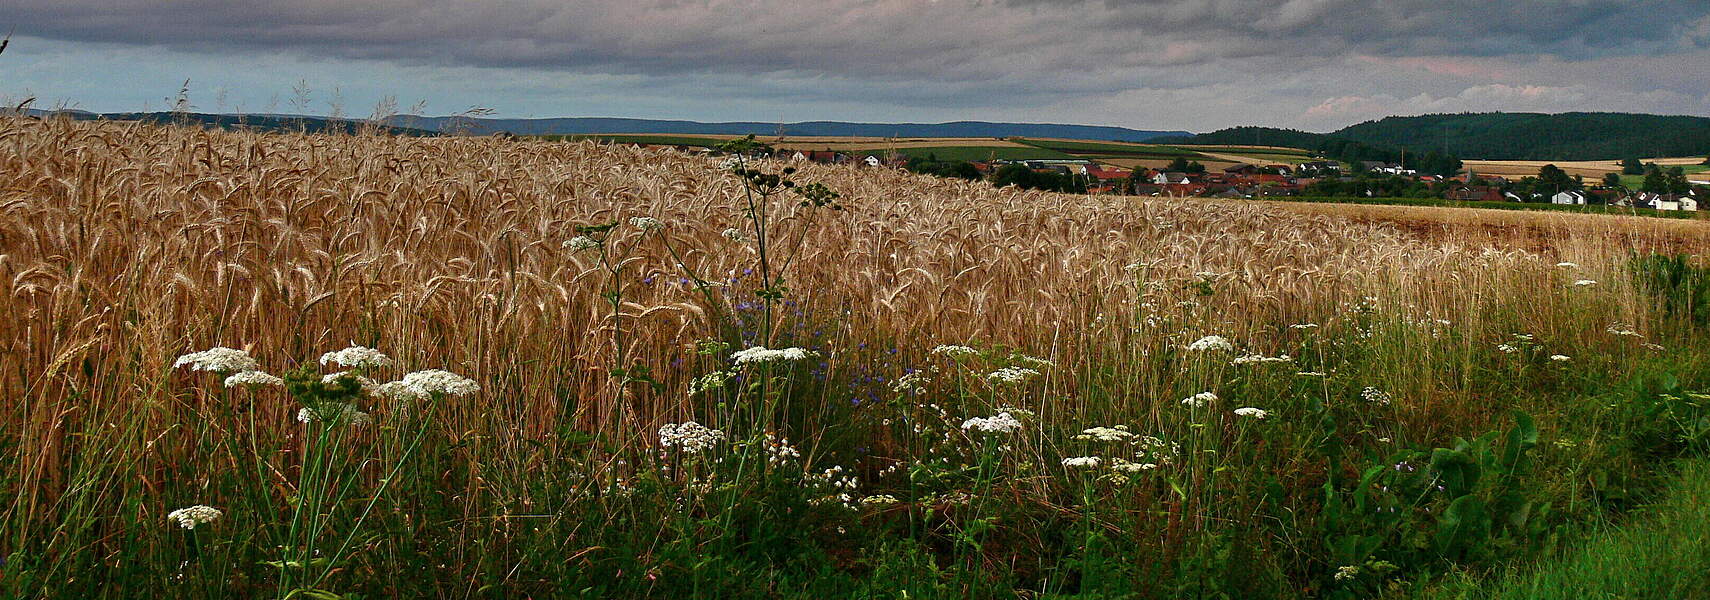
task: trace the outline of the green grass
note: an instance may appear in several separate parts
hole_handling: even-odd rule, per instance
[[[1146,145],[1084,141],[1045,140],[1022,138],[1011,138],[1016,142],[1078,155],[1093,155],[1103,158],[1154,158],[1171,159],[1179,157],[1186,158],[1206,158],[1203,154],[1174,146]]]
[[[1466,574],[1420,596],[1430,600],[1472,600],[1685,599],[1710,597],[1710,461],[1692,460],[1684,463],[1665,500],[1634,512],[1628,525],[1604,528],[1590,533],[1577,548],[1554,560],[1543,560],[1532,566],[1512,568],[1499,577],[1482,583]]]
[[[591,139],[604,142],[629,144],[633,143],[659,145],[675,145],[705,147],[714,147],[729,140],[716,138],[688,136],[652,135],[596,134],[574,134],[570,135],[546,135],[537,137],[551,141],[578,141]]]
[[[1308,158],[1314,155],[1311,151],[1300,149],[1265,146],[1197,146],[1184,144],[1180,146],[1187,149],[1246,155],[1257,155],[1261,154],[1297,158]]]
[[[1630,189],[1639,189],[1642,187],[1645,177],[1644,175],[1629,175],[1623,174],[1621,177],[1621,185]],[[1687,165],[1682,166],[1683,172],[1689,175],[1710,171],[1710,166],[1702,165]]]
[[[1299,196],[1295,197],[1266,197],[1267,200],[1295,202],[1437,207],[1543,211],[1625,215],[1683,219],[1697,219],[1699,213],[1695,211],[1658,211],[1653,209],[1594,205],[1564,205],[1540,203],[1470,201],[1457,201],[1435,198],[1408,198],[1380,197],[1376,198],[1346,197]]]
[[[894,151],[905,156],[922,158],[935,157],[941,161],[982,161],[994,158],[1010,160],[1051,159],[1064,160],[1082,158],[1066,153],[1044,148],[996,146],[942,146],[940,147],[920,147],[898,148]],[[859,152],[847,152],[853,154],[862,154],[866,153],[883,154],[889,150],[868,150]]]

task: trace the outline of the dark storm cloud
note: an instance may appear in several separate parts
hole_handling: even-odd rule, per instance
[[[1287,0],[1110,1],[1016,0],[1002,4],[955,1],[778,2],[644,1],[566,3],[555,0],[501,0],[484,2],[285,0],[271,2],[103,0],[20,0],[11,12],[23,34],[71,40],[139,43],[198,48],[290,49],[335,56],[488,66],[560,67],[647,73],[705,70],[762,72],[793,71],[874,77],[983,78],[1015,68],[1113,68],[1203,64],[1220,59],[1266,56],[1309,58],[1351,54],[1481,56],[1543,53],[1578,59],[1701,48],[1709,36],[1700,27],[1710,3],[1654,0],[1583,0],[1494,2],[1459,0]]]
[[[1707,76],[1682,67],[1710,53],[1710,3],[1696,0],[1547,0],[1492,2],[1461,0],[1096,0],[876,0],[827,2],[692,0],[581,2],[550,0],[429,1],[281,0],[270,2],[111,0],[14,0],[0,12],[0,26],[14,20],[20,35],[86,44],[115,43],[215,56],[286,55],[447,70],[474,67],[555,74],[642,77],[635,89],[669,87],[703,92],[699,101],[726,99],[801,106],[834,101],[916,109],[1044,110],[1060,120],[1124,121],[1121,102],[1142,103],[1153,113],[1204,116],[1193,123],[1251,119],[1255,110],[1279,124],[1326,125],[1388,110],[1591,107],[1631,100],[1637,109],[1703,113],[1710,105],[1702,95]],[[1583,77],[1567,83],[1535,69],[1542,61],[1554,65],[1624,65],[1606,86]]]

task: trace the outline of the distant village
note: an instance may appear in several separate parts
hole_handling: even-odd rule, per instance
[[[1467,169],[1453,176],[1424,174],[1400,164],[1377,161],[1350,163],[1316,159],[1290,164],[1239,164],[1212,170],[1182,158],[1163,168],[1126,168],[1078,158],[965,161],[971,172],[1002,186],[1011,183],[1002,174],[1021,169],[1065,183],[1056,191],[1096,194],[1185,197],[1248,198],[1307,196],[1392,197],[1436,198],[1470,202],[1514,202],[1635,207],[1666,211],[1697,211],[1702,200],[1710,199],[1710,181],[1690,180],[1663,191],[1629,190],[1608,179],[1600,185],[1580,181],[1549,165],[1542,169],[1539,176],[1514,180],[1498,175],[1482,175]],[[921,165],[926,159],[887,152],[849,153],[830,150],[775,150],[770,157],[783,160],[900,169],[936,174],[945,174]],[[678,147],[690,152],[709,152],[707,148]]]

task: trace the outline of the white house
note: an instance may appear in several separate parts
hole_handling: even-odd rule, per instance
[[[1160,172],[1153,177],[1152,183],[1159,185],[1174,184],[1185,184],[1189,182],[1187,175],[1183,173],[1175,172]]]
[[[1687,211],[1698,211],[1698,200],[1690,196],[1686,196],[1679,199],[1680,210]]]
[[[1552,204],[1577,205],[1584,205],[1588,203],[1589,198],[1587,194],[1579,191],[1562,191],[1551,197]]]

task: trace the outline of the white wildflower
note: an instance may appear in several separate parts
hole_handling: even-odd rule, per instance
[[[325,403],[315,409],[307,407],[300,409],[296,417],[298,421],[303,423],[326,422],[334,424],[346,424],[352,426],[364,426],[372,424],[372,417],[367,413],[360,411],[353,404],[339,403]]]
[[[464,396],[476,393],[480,388],[475,382],[467,378],[443,370],[431,369],[406,374],[401,381],[415,396],[424,397],[437,395],[454,396]]]
[[[931,349],[930,353],[936,355],[942,355],[955,358],[978,355],[979,351],[971,347],[959,345],[938,345]]]
[[[1577,287],[1584,287],[1596,285],[1597,282],[1595,280],[1585,279],[1576,280],[1573,285]]]
[[[926,385],[930,384],[932,380],[923,371],[916,371],[906,374],[893,381],[890,386],[893,392],[900,393],[912,393],[918,395],[926,393]]]
[[[1232,351],[1234,348],[1231,342],[1227,339],[1221,336],[1213,335],[1209,335],[1203,337],[1188,345],[1186,348],[1193,351]]]
[[[629,222],[632,226],[647,231],[654,231],[664,228],[664,223],[658,219],[650,216],[632,217]]]
[[[1212,392],[1207,391],[1199,393],[1181,400],[1180,403],[1193,408],[1200,408],[1218,400],[1218,396]]]
[[[1008,412],[1001,412],[991,417],[980,417],[970,418],[964,421],[960,428],[966,431],[975,431],[993,433],[1009,433],[1020,429],[1022,424]]]
[[[1311,371],[1296,372],[1296,376],[1309,377],[1316,377],[1320,378],[1327,377],[1327,374],[1323,372]]]
[[[1085,456],[1081,457],[1076,457],[1066,458],[1061,461],[1062,466],[1072,468],[1097,468],[1102,464],[1102,460],[1096,456]]]
[[[1299,330],[1315,329],[1320,327],[1320,325],[1315,323],[1301,323],[1297,324],[1294,324],[1289,327]]]
[[[1258,364],[1271,364],[1291,362],[1294,360],[1289,355],[1284,354],[1274,357],[1269,357],[1258,354],[1250,354],[1235,358],[1230,363],[1236,366]]]
[[[872,506],[884,506],[897,504],[899,501],[895,496],[883,494],[878,495],[863,497],[860,504]]]
[[[321,365],[337,364],[344,367],[361,369],[372,368],[382,368],[391,366],[394,362],[391,358],[375,349],[362,346],[351,346],[340,351],[324,353],[320,358]]]
[[[602,245],[599,242],[587,236],[577,236],[565,242],[563,246],[574,251],[580,251],[598,248]]]
[[[1561,268],[1566,268],[1570,269],[1579,267],[1579,265],[1575,263],[1571,262],[1567,262],[1559,262],[1554,266]]]
[[[1268,417],[1268,412],[1262,409],[1251,407],[1243,407],[1234,410],[1233,413],[1238,416],[1245,417],[1251,417],[1255,419],[1264,419]]]
[[[710,449],[726,437],[723,431],[708,428],[693,421],[679,424],[665,424],[658,430],[661,447],[675,447],[689,454],[697,454],[706,450]]]
[[[1096,427],[1084,429],[1080,434],[1074,436],[1074,440],[1087,441],[1110,442],[1119,442],[1132,438],[1135,434],[1127,430],[1126,426],[1118,426],[1113,428],[1107,427]]]
[[[1644,337],[1633,329],[1612,325],[1606,328],[1606,332],[1614,335],[1634,337]]]
[[[688,394],[692,396],[709,391],[723,388],[726,383],[734,374],[724,371],[714,371],[690,381],[688,390]]]
[[[167,515],[167,522],[176,524],[185,529],[194,529],[196,526],[214,521],[223,516],[223,512],[218,509],[204,505],[196,505],[174,510]]]
[[[1022,367],[1007,367],[996,370],[988,375],[988,379],[998,383],[1007,384],[1016,384],[1024,382],[1028,379],[1040,375],[1039,371],[1033,369]]]
[[[1146,463],[1134,462],[1119,458],[1114,458],[1110,466],[1113,471],[1131,473],[1147,470],[1155,469],[1158,465],[1155,463]]]
[[[1497,345],[1497,350],[1498,350],[1504,353],[1514,353],[1518,351],[1517,347],[1511,344],[1505,343]]]
[[[727,228],[720,234],[726,239],[735,243],[741,243],[745,242],[747,238],[742,231],[736,228]]]
[[[374,396],[398,401],[420,399],[426,396],[409,384],[402,381],[394,381],[376,386],[373,391]]]
[[[1333,577],[1337,581],[1351,580],[1357,578],[1361,571],[1360,567],[1349,565],[1339,567]]]
[[[735,352],[731,357],[737,365],[801,360],[818,355],[816,353],[796,347],[781,349],[769,349],[759,346],[754,346],[747,349]]]
[[[1362,398],[1368,402],[1381,405],[1388,405],[1392,400],[1392,396],[1388,393],[1373,387],[1365,387],[1361,392]]]
[[[1561,362],[1567,362],[1571,361],[1571,357],[1566,355],[1558,354],[1553,354],[1548,357],[1550,361]]]
[[[194,370],[222,373],[238,373],[258,370],[259,363],[246,351],[225,347],[217,347],[207,350],[181,356],[174,362],[174,368],[189,366]]]
[[[256,387],[269,385],[274,386],[282,386],[285,382],[280,378],[261,371],[252,370],[234,374],[223,380],[226,388],[244,386]]]
[[[783,465],[790,464],[800,459],[801,455],[799,450],[791,444],[787,438],[779,438],[771,433],[767,433],[765,447],[768,457],[768,463],[774,465]]]

